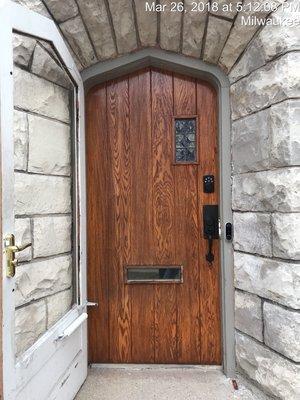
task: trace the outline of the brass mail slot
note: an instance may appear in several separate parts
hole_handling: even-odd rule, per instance
[[[183,283],[183,266],[163,266],[144,265],[140,266],[124,266],[125,283]]]

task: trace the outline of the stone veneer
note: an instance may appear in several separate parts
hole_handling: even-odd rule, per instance
[[[70,92],[71,86],[68,77],[50,45],[34,38],[14,33],[13,39],[14,55],[14,155],[15,177],[15,231],[17,243],[32,242],[32,247],[18,254],[19,265],[16,272],[15,302],[16,306],[15,319],[15,335],[16,355],[20,355],[37,340],[40,336],[69,310],[72,303],[72,251],[71,236],[72,228],[71,205],[71,167]]]
[[[229,74],[231,83],[232,133],[233,195],[234,227],[234,248],[236,299],[235,305],[236,345],[237,366],[239,371],[256,383],[267,393],[277,398],[289,400],[300,399],[300,193],[300,82],[299,75],[300,53],[300,35],[299,26],[266,26],[250,42],[242,57]],[[296,18],[297,13],[292,14],[279,8],[274,15]]]
[[[241,25],[242,16],[264,17],[267,13],[262,11],[237,13],[233,11],[178,15],[146,13],[139,0],[67,0],[63,2],[55,0],[14,0],[56,21],[72,52],[80,70],[100,61],[113,58],[147,46],[153,46],[199,58],[219,66],[228,73],[231,81],[234,237],[234,260],[236,295],[236,353],[238,370],[272,397],[289,400],[300,399],[299,339],[300,335],[299,311],[300,307],[300,249],[299,192],[300,187],[299,86],[300,36],[299,27],[270,25],[260,29],[256,25]],[[24,156],[22,133],[26,129],[20,124],[20,140],[16,148],[21,169],[28,164]],[[299,13],[279,7],[273,15],[280,17],[299,17]],[[33,314],[40,315],[46,304],[42,301],[31,304]],[[48,205],[53,211],[60,207],[65,208],[68,204],[57,204],[53,198]],[[40,333],[45,329],[44,320],[36,317],[36,326]],[[31,294],[30,289],[18,295],[21,303]],[[29,218],[23,218],[23,229],[30,225]],[[60,181],[59,194],[66,190]],[[41,243],[38,251],[44,251],[45,245]],[[35,172],[41,167],[34,161]],[[221,5],[228,0],[216,0]],[[192,4],[190,0],[185,0],[186,5]],[[42,210],[45,205],[37,204]]]

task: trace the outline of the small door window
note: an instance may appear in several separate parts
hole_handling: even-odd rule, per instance
[[[189,118],[185,117],[180,118],[174,117],[175,133],[175,163],[197,163],[197,140],[196,133],[197,129],[196,117]]]

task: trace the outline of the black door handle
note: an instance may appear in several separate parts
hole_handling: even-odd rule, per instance
[[[219,225],[218,206],[216,205],[204,205],[203,208],[203,226],[204,236],[208,241],[208,251],[206,255],[206,260],[211,264],[214,260],[214,255],[212,251],[213,241],[213,239],[218,239],[219,237]]]
[[[210,263],[212,263],[214,260],[214,254],[212,252],[212,248],[213,240],[212,236],[208,236],[208,251],[206,255],[206,260]]]

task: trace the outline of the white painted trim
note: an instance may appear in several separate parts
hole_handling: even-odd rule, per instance
[[[12,179],[14,167],[13,162],[13,157],[6,157],[6,154],[13,154],[13,141],[12,137],[13,125],[13,78],[11,74],[13,69],[12,39],[12,35],[9,15],[9,11],[2,2],[0,6],[0,23],[1,27],[0,34],[0,47],[1,51],[0,74],[0,114],[1,154],[2,186],[2,231],[4,236],[14,231],[14,212],[13,214],[14,201]],[[2,273],[3,277],[2,284],[2,325],[3,339],[2,343],[3,359],[3,395],[5,400],[13,400],[13,394],[16,385],[14,359],[15,352],[14,345],[11,335],[12,326],[14,326],[14,303],[12,300],[12,295],[14,288],[14,281],[10,280],[5,277],[5,268],[6,258],[2,250],[3,268]],[[3,238],[1,238],[2,246],[3,250]]]
[[[13,293],[15,278],[7,278],[3,270],[3,342],[4,378],[4,400],[11,400],[36,399],[42,400],[52,399],[71,400],[87,375],[87,324],[83,321],[69,338],[59,342],[55,339],[60,335],[86,311],[86,229],[85,156],[84,88],[80,74],[58,29],[53,21],[9,0],[0,0],[0,44],[2,60],[0,64],[0,119],[2,178],[3,234],[14,232],[14,196],[13,181],[14,177],[13,156],[13,78],[12,74],[13,68],[12,29],[52,42],[77,85],[77,96],[79,107],[77,141],[77,173],[76,186],[79,234],[78,245],[80,300],[78,304],[49,330],[29,349],[15,362],[14,337],[14,298]],[[80,370],[74,367],[80,364]],[[72,370],[72,375],[65,375]]]
[[[78,318],[73,321],[61,334],[59,334],[56,340],[63,340],[69,337],[86,321],[88,317],[88,314],[86,313],[82,313]]]
[[[231,189],[231,127],[229,93],[229,79],[219,67],[206,63],[200,60],[154,48],[148,48],[108,61],[96,63],[82,72],[82,76],[86,91],[97,84],[138,70],[142,68],[150,66],[162,68],[183,74],[206,80],[212,83],[218,92],[219,120],[219,155],[220,177],[220,204],[221,236],[220,240],[221,254],[222,315],[223,371],[229,377],[235,377],[234,325],[234,293],[233,270],[233,250],[231,242],[226,241],[225,234],[225,223],[232,222]]]

